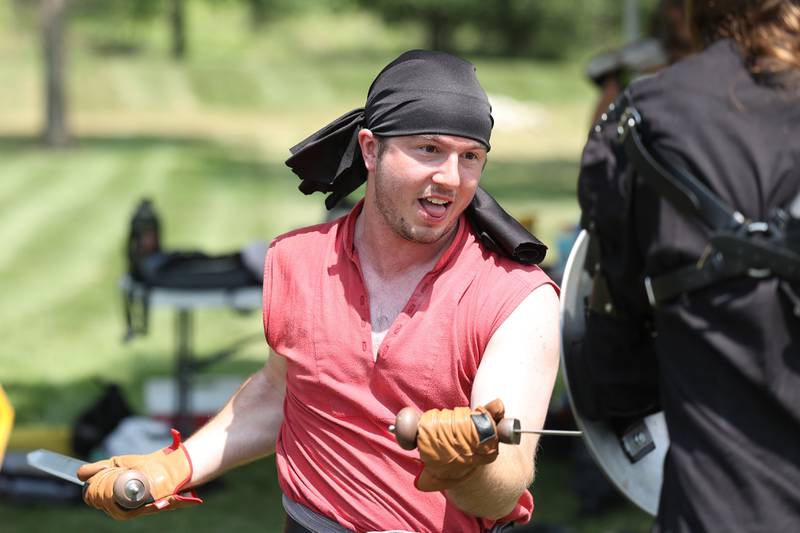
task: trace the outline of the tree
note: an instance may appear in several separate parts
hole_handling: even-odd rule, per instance
[[[619,0],[491,0],[356,0],[361,7],[376,12],[389,24],[417,22],[426,28],[427,36],[425,46],[435,49],[554,59],[565,57],[577,49],[595,48],[606,45],[609,37],[618,34],[622,12]],[[472,36],[479,36],[467,45],[457,41],[462,28],[469,28]],[[653,4],[656,0],[640,0],[643,7]]]
[[[65,52],[64,23],[67,0],[43,0],[41,16],[41,30],[45,72],[45,99],[46,115],[44,137],[46,144],[53,146],[64,146],[69,142],[69,136],[66,121],[65,62]]]
[[[267,15],[269,0],[246,0],[249,6],[251,27],[254,31],[262,29],[266,23],[268,19]]]
[[[388,23],[415,21],[422,23],[426,30],[427,38],[426,46],[432,49],[450,51],[454,51],[453,35],[458,28],[469,23],[475,24],[484,2],[480,0],[360,0],[359,4],[364,8],[374,10]]]
[[[172,55],[175,59],[180,60],[184,59],[187,53],[186,32],[186,21],[185,0],[171,0],[169,16],[171,29],[172,41]]]

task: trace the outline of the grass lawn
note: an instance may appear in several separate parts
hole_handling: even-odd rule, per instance
[[[17,22],[7,2],[0,7],[0,270],[2,282],[0,321],[0,381],[16,409],[19,428],[38,424],[68,425],[101,391],[100,381],[120,383],[135,409],[143,409],[142,384],[148,377],[172,373],[173,324],[171,311],[152,310],[149,335],[123,346],[122,304],[116,282],[125,269],[123,254],[129,216],[141,196],[151,197],[162,217],[164,247],[223,253],[323,219],[322,196],[305,197],[296,190],[298,181],[283,164],[287,148],[334,117],[362,104],[368,84],[380,68],[400,51],[421,45],[415,28],[389,30],[370,17],[319,13],[285,20],[251,36],[234,4],[190,3],[190,57],[182,64],[166,58],[166,33],[157,23],[137,29],[142,49],[131,55],[97,55],[95,43],[114,36],[115,29],[96,23],[72,23],[69,35],[69,121],[75,140],[67,150],[46,150],[38,142],[41,112],[39,52],[33,28]],[[594,93],[581,76],[581,65],[473,58],[494,106],[496,121],[493,148],[483,183],[513,215],[532,221],[536,233],[553,249],[558,233],[576,222],[575,179]],[[0,532],[102,531],[278,531],[282,521],[272,459],[268,459],[230,473],[206,492],[207,504],[195,510],[118,524],[80,507],[35,507],[0,501]],[[580,518],[568,484],[568,466],[548,454],[544,443],[535,490],[537,520],[568,525],[576,531],[646,531],[649,520],[628,506],[599,518]],[[201,355],[261,329],[259,312],[242,316],[224,311],[204,311],[196,314],[195,345]],[[267,349],[255,341],[233,358],[209,369],[209,373],[246,376],[263,364]]]

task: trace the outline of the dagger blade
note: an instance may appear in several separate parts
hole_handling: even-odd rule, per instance
[[[27,454],[26,458],[29,465],[48,474],[79,485],[83,486],[84,482],[79,479],[76,474],[78,468],[87,462],[74,458],[44,449],[38,449]]]

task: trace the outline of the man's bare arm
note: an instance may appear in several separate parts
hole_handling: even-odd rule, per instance
[[[286,361],[284,357],[271,350],[267,361],[263,368],[251,376],[233,396],[217,415],[184,443],[192,461],[193,473],[190,484],[194,486],[204,483],[234,467],[274,453],[278,433],[283,420],[283,402],[285,394]]]
[[[473,385],[471,404],[473,408],[497,398],[504,400],[506,416],[520,419],[523,428],[539,429],[543,426],[558,368],[559,352],[559,322],[558,299],[554,289],[548,285],[535,289],[500,326],[491,339],[484,354]],[[524,434],[519,446],[500,444],[499,455],[493,463],[480,467],[462,483],[447,491],[447,497],[458,507],[469,514],[494,519],[500,518],[511,512],[519,498],[534,479],[534,456],[538,441],[538,435]]]

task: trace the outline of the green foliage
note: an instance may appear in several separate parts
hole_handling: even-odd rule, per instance
[[[474,0],[359,0],[359,4],[362,8],[372,10],[378,13],[387,23],[410,22],[418,23],[424,27],[427,37],[426,47],[441,50],[455,50],[453,35],[456,30],[476,20],[481,10],[482,2]]]
[[[103,18],[109,21],[121,20],[130,18],[139,20],[150,19],[162,13],[167,3],[162,0],[71,0],[70,9],[73,14],[79,16],[89,16]]]
[[[67,11],[69,30],[73,32],[77,29],[81,31],[90,45],[95,51],[104,55],[121,54],[129,54],[141,50],[144,36],[152,22],[157,19],[165,19],[169,3],[162,0],[71,0]]]
[[[237,27],[241,28],[243,23],[256,33],[278,30],[280,25],[297,16],[313,16],[320,13],[343,12],[356,17],[365,12],[374,13],[389,25],[398,27],[412,34],[419,33],[425,37],[416,46],[476,55],[483,54],[556,60],[614,47],[622,43],[621,34],[623,3],[619,0],[401,0],[185,0],[186,8],[192,13],[199,4],[214,10],[238,10],[241,14]],[[164,27],[171,3],[167,0],[70,0],[70,20],[88,29],[87,38],[97,49],[107,52],[134,51],[141,48],[147,39],[148,23],[162,17]],[[11,0],[17,18],[29,27],[35,27],[40,0]],[[659,0],[640,0],[642,30],[646,33],[651,23],[651,17]],[[190,33],[194,17],[189,15],[187,22]]]
[[[528,55],[541,58],[552,59],[564,57],[574,46],[580,34],[576,27],[580,21],[584,2],[580,0],[573,0],[554,2],[542,2],[538,0],[499,0],[495,3],[481,3],[485,10],[480,19],[488,31],[486,35],[493,39],[494,43],[489,42],[489,50],[507,56],[521,56]]]
[[[425,28],[426,47],[466,53],[498,55],[509,57],[528,57],[553,60],[619,45],[622,41],[621,30],[624,4],[618,0],[494,0],[489,2],[481,0],[355,0],[361,8],[375,12],[388,24],[416,24]],[[650,24],[649,20],[659,0],[640,0],[641,27],[646,32]]]
[[[386,22],[392,24],[412,21],[423,25],[427,30],[428,41],[425,45],[432,48],[494,54],[512,57],[519,56],[553,59],[566,57],[576,50],[595,47],[619,29],[620,4],[614,0],[567,0],[546,2],[539,0],[497,0],[490,2],[479,0],[358,0],[361,6],[379,13]]]

